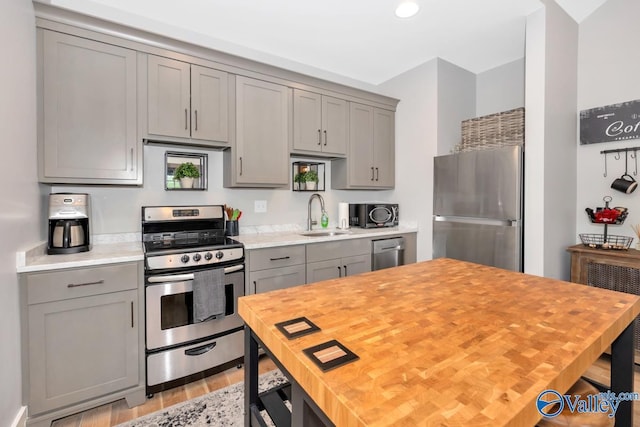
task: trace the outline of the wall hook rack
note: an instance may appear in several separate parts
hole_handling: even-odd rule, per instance
[[[620,160],[621,156],[620,155],[621,151],[625,153],[625,163],[626,163],[628,153],[631,152],[630,156],[635,160],[635,166],[634,175],[637,175],[638,171],[637,162],[637,151],[640,151],[640,147],[630,147],[626,148],[614,149],[600,151],[600,154],[603,154],[605,156],[604,161],[604,172],[603,176],[607,178],[607,154],[614,153],[616,154],[615,157],[616,160]],[[625,174],[627,168],[625,164]]]

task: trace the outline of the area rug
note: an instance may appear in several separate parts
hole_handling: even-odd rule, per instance
[[[163,409],[117,426],[118,427],[226,427],[244,426],[244,382],[242,381],[225,388]],[[278,369],[264,374],[259,377],[259,393],[285,383],[286,379]]]

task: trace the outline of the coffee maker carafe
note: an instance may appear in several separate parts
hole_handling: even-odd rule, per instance
[[[49,195],[49,212],[48,243],[47,254],[68,254],[88,251],[91,250],[89,228],[90,206],[88,194],[66,193],[53,193]]]

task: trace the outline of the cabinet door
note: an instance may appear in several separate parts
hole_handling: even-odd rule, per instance
[[[249,275],[250,288],[248,293],[261,293],[305,284],[305,264],[295,266],[251,272]]]
[[[348,170],[350,186],[366,186],[370,187],[374,185],[375,173],[375,167],[373,163],[373,107],[351,102],[350,107],[350,129],[349,154],[348,159],[349,165]]]
[[[41,182],[109,184],[140,184],[142,180],[141,161],[142,145],[137,143],[136,130],[136,52],[128,49],[50,31],[43,31],[42,66],[40,70],[42,86],[41,97],[41,118],[42,134],[39,140],[40,178]]]
[[[289,106],[288,91],[285,86],[239,76],[236,79],[236,151],[235,155],[236,167],[235,180],[237,184],[253,184],[265,186],[270,185],[279,186],[288,184],[289,159],[288,146]]]
[[[321,144],[323,143],[322,134],[322,104],[321,95],[315,93],[294,89],[293,94],[293,126],[294,130],[293,145],[293,149],[318,152],[322,150]]]
[[[228,76],[226,72],[216,70],[195,65],[191,65],[191,136],[196,139],[218,141],[228,141]]]
[[[341,259],[330,260],[308,263],[307,264],[306,283],[312,283],[342,277],[343,273],[343,267]]]
[[[371,271],[371,255],[360,255],[358,256],[347,257],[342,259],[343,271],[343,276],[349,276],[362,273]]]
[[[148,60],[148,134],[178,137],[190,137],[190,64],[166,58],[149,55]]]
[[[37,414],[137,385],[139,380],[138,363],[138,313],[137,290],[119,292],[32,305],[28,306],[29,379],[30,383],[29,414]]]
[[[322,100],[322,151],[327,154],[342,155],[346,155],[349,133],[349,110],[347,101],[323,95]]]
[[[395,140],[394,113],[391,111],[374,108],[373,133],[373,146],[374,150],[373,154],[374,160],[375,176],[374,183],[376,187],[393,188],[395,183]]]

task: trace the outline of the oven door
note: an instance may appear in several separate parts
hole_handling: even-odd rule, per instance
[[[237,301],[239,297],[244,295],[244,264],[225,268],[225,291],[226,303],[225,316],[201,322],[193,322],[193,293],[192,289],[193,273],[181,274],[151,275],[147,277],[146,296],[146,350],[153,350],[186,343],[216,335],[223,334],[231,330],[242,326],[243,322],[237,311]]]

